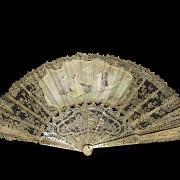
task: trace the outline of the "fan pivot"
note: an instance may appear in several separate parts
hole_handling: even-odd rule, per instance
[[[92,153],[93,149],[91,145],[85,145],[83,148],[83,152],[86,156],[90,156]]]

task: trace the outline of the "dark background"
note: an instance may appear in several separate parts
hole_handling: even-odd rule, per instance
[[[144,145],[136,145],[124,147],[119,147],[95,150],[91,157],[86,157],[81,153],[37,145],[32,143],[18,142],[17,141],[9,142],[2,139],[0,143],[1,164],[11,165],[13,169],[18,168],[17,161],[21,168],[31,167],[31,163],[35,169],[33,171],[37,168],[64,170],[71,169],[82,172],[82,170],[88,173],[93,177],[92,172],[100,172],[100,174],[109,171],[122,173],[122,171],[128,175],[128,171],[134,171],[135,175],[140,175],[142,171],[147,173],[152,172],[165,173],[169,172],[169,170],[178,169],[178,165],[174,164],[179,162],[180,158],[179,154],[180,150],[180,142],[157,143]],[[159,74],[163,79],[169,83],[169,85],[179,93],[180,87],[179,78],[178,57],[174,57],[173,52],[169,51],[170,46],[167,45],[166,49],[160,50],[155,46],[149,47],[147,48],[143,46],[139,47],[135,43],[131,44],[131,41],[128,41],[129,47],[127,44],[123,44],[119,47],[106,47],[100,46],[96,48],[94,47],[89,48],[83,46],[78,48],[72,47],[63,47],[59,46],[53,47],[50,43],[37,45],[35,43],[26,48],[22,45],[11,45],[6,49],[7,53],[3,59],[1,57],[3,64],[0,78],[1,90],[0,88],[1,94],[5,93],[14,81],[20,78],[33,68],[36,68],[47,60],[51,60],[62,56],[75,54],[77,52],[89,52],[93,53],[100,52],[100,54],[113,54],[122,58],[130,59],[147,67]],[[164,169],[163,172],[159,171],[159,169]],[[118,40],[120,45],[122,43]]]
[[[0,57],[0,94],[3,95],[8,89],[14,81],[18,80],[22,77],[29,71],[36,68],[46,61],[50,61],[59,57],[68,55],[70,56],[78,52],[108,54],[118,56],[123,59],[128,59],[134,61],[138,64],[141,64],[157,74],[167,82],[175,90],[180,93],[179,49],[178,42],[177,23],[172,19],[156,17],[152,20],[148,17],[139,22],[139,17],[133,19],[123,20],[117,18],[116,20],[106,18],[103,13],[102,18],[90,21],[87,18],[85,21],[77,19],[72,23],[67,19],[63,21],[63,18],[59,18],[56,22],[52,22],[53,19],[48,20],[48,18],[43,20],[34,18],[31,22],[31,17],[24,20],[19,21],[19,17],[13,19],[13,15],[1,26]],[[157,174],[163,176],[170,175],[172,179],[179,173],[180,149],[180,142],[155,143],[143,145],[136,145],[95,150],[91,157],[86,157],[81,153],[61,149],[42,146],[31,143],[13,141],[9,142],[2,139],[0,142],[0,165],[1,173],[9,169],[5,176],[21,176],[22,171],[26,173],[26,177],[44,174],[61,179],[64,175],[66,179],[68,178],[103,178],[107,176],[114,179],[119,179],[123,177],[144,178],[142,179],[155,178]],[[122,16],[118,14],[119,10],[115,17]],[[14,169],[16,171],[11,174]],[[24,16],[21,13],[20,17]],[[84,16],[81,13],[80,17]]]

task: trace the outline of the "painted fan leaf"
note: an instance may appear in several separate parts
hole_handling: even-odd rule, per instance
[[[120,58],[108,55],[104,56],[97,54],[88,54],[78,53],[70,57],[64,57],[44,64],[26,75],[20,80],[14,83],[8,92],[0,98],[0,137],[9,140],[19,140],[38,143],[46,145],[83,152],[87,155],[91,154],[94,148],[117,146],[146,143],[180,140],[180,99],[176,93],[158,76],[151,72],[147,69],[128,60],[121,60]]]

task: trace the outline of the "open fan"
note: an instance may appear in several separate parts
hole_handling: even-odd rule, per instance
[[[78,53],[70,57],[63,57],[51,62],[46,63],[26,75],[21,79],[13,84],[8,93],[7,93],[0,98],[0,137],[9,140],[19,140],[38,143],[45,145],[78,151],[82,152],[86,155],[90,155],[95,147],[96,148],[156,142],[171,141],[180,139],[180,99],[176,93],[158,76],[151,72],[147,69],[128,60],[121,60],[120,58],[108,55],[104,56],[97,54],[90,54]]]

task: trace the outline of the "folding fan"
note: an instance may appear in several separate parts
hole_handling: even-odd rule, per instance
[[[97,148],[156,142],[172,141],[180,139],[180,99],[176,93],[158,76],[151,72],[147,69],[128,60],[121,60],[120,58],[108,55],[104,56],[97,54],[91,54],[77,53],[76,55],[59,58],[51,62],[47,62],[35,70],[26,74],[23,78],[13,84],[9,91],[0,98],[0,138],[4,138],[7,140],[15,140],[38,143],[44,145],[56,147],[83,152],[86,155],[91,155],[93,149]]]

